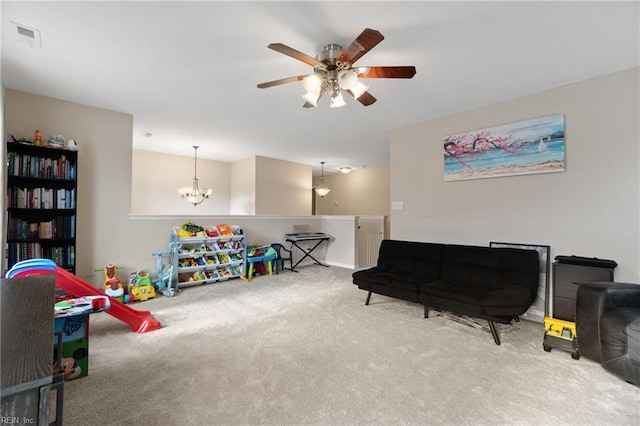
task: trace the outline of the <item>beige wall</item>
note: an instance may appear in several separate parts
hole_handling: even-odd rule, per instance
[[[78,147],[77,242],[77,273],[80,277],[93,275],[92,270],[111,261],[116,263],[127,260],[127,251],[135,248],[135,241],[125,237],[131,234],[132,227],[128,217],[131,197],[132,139],[133,117],[130,115],[8,89],[5,90],[6,132],[19,137],[32,135],[35,129],[40,129],[45,137],[61,133],[68,139],[76,139]]]
[[[386,217],[385,226],[385,238],[390,235],[389,225],[390,203],[390,175],[389,168],[381,167],[353,171],[348,174],[337,173],[333,174],[325,174],[325,183],[332,190],[324,197],[315,196],[316,208],[316,214],[323,215],[378,215]],[[320,183],[320,178],[314,178],[314,187]]]
[[[132,159],[132,182],[131,213],[136,214],[205,214],[216,215],[229,213],[230,193],[230,163],[198,158],[197,171],[200,187],[206,189],[212,188],[213,192],[210,199],[196,206],[188,203],[178,195],[177,188],[182,187],[191,187],[194,174],[194,163],[193,148],[189,147],[184,150],[193,152],[191,156],[181,156],[138,150],[133,150]]]
[[[474,110],[440,118],[395,130],[391,136],[391,201],[403,201],[403,210],[391,210],[391,237],[396,239],[486,245],[493,241],[550,245],[552,260],[557,254],[605,258],[617,261],[619,265],[615,272],[616,280],[636,282],[640,281],[640,199],[639,68],[629,70],[553,89]],[[566,172],[451,182],[443,181],[443,136],[547,115],[562,112],[565,116],[565,140]]]
[[[256,157],[249,158],[231,163],[231,179],[230,186],[231,188],[229,213],[235,215],[256,215],[256,201],[255,197],[256,189]]]
[[[147,215],[159,214],[254,215],[311,215],[311,200],[310,196],[312,168],[307,165],[264,157],[253,157],[231,163],[209,160],[198,158],[198,178],[202,188],[213,188],[213,193],[211,199],[197,206],[191,205],[177,195],[177,188],[191,185],[193,177],[194,158],[145,151],[133,150],[133,168],[132,213]]]
[[[256,191],[255,195],[256,205],[256,214],[263,215],[311,215],[311,209],[312,166],[264,157],[256,157]]]
[[[316,197],[316,213],[323,215],[331,214],[346,215],[389,215],[390,201],[389,168],[372,168],[353,171],[348,174],[325,174],[325,182],[331,190],[324,198]],[[320,178],[314,178],[314,186],[320,183]]]

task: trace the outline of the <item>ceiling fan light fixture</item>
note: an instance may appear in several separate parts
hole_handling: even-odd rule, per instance
[[[331,97],[330,104],[330,108],[338,108],[343,106],[346,104],[342,94],[339,90],[336,94]]]
[[[257,88],[262,89],[301,81],[306,91],[314,94],[319,93],[318,99],[325,95],[330,98],[330,107],[336,108],[346,105],[340,91],[345,91],[365,107],[372,105],[377,100],[359,80],[363,78],[372,79],[386,78],[403,79],[411,79],[416,73],[415,66],[360,66],[354,67],[354,63],[385,39],[379,31],[367,27],[344,49],[339,44],[327,44],[321,52],[315,57],[306,54],[281,43],[271,43],[267,47],[313,67],[313,74],[299,75],[258,84]],[[314,107],[315,103],[307,101],[301,106],[305,108]]]
[[[366,85],[359,81],[358,81],[354,87],[351,90],[352,93],[354,98],[357,99],[365,93],[369,88],[370,87]]]
[[[306,94],[302,96],[303,99],[315,107],[316,106],[320,96],[320,92],[316,93],[308,92]]]
[[[357,75],[357,71],[354,69],[349,69],[347,70],[343,70],[339,71],[337,76],[339,87],[344,90],[351,90],[359,83]]]
[[[318,73],[314,73],[307,76],[303,78],[302,83],[303,81],[303,86],[308,92],[315,93],[320,93],[322,85],[323,79],[322,74]]]

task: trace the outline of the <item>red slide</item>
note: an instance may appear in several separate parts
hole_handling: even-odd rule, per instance
[[[70,293],[75,297],[98,295],[102,296],[106,295],[102,290],[98,289],[74,275],[49,261],[42,259],[22,262],[25,266],[16,265],[8,275],[9,278],[54,273],[56,274],[56,286]],[[161,328],[161,324],[154,318],[149,311],[141,311],[135,310],[114,298],[110,297],[111,307],[104,312],[129,325],[134,332],[141,333],[153,331]],[[50,262],[52,266],[42,265],[46,262]]]
[[[143,333],[156,330],[161,328],[161,324],[155,320],[149,311],[138,311],[121,302],[114,298],[110,297],[111,307],[105,312],[111,315],[115,318],[128,324],[134,332]],[[105,293],[60,267],[57,267],[56,285],[72,294],[75,297],[94,295],[105,295]]]

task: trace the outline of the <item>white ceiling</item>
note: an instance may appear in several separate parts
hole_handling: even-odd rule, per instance
[[[639,2],[627,2],[288,2],[2,2],[2,80],[6,87],[122,112],[134,115],[133,148],[192,156],[192,145],[200,145],[199,157],[231,162],[257,155],[312,165],[318,175],[321,161],[326,161],[325,171],[329,173],[341,166],[368,167],[389,166],[389,133],[391,129],[639,65]],[[312,72],[311,66],[266,48],[269,43],[280,42],[314,57],[329,42],[347,46],[366,27],[379,30],[386,39],[356,63],[360,65],[416,65],[417,73],[412,80],[374,79],[366,81],[378,102],[366,108],[349,97],[344,108],[330,109],[325,98],[316,108],[303,109],[301,82],[257,90],[258,83]],[[11,21],[41,31],[42,50],[18,43]],[[152,138],[142,138],[142,132],[153,132]]]

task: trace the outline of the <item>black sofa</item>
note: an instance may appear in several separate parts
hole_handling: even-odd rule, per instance
[[[577,291],[576,304],[576,331],[578,348],[581,355],[598,362],[606,369],[621,378],[630,383],[640,386],[640,285],[628,283],[606,282],[589,282],[580,284]]]
[[[427,319],[430,307],[451,312],[455,314],[481,318],[488,321],[495,343],[499,345],[500,340],[495,327],[495,322],[507,324],[528,310],[535,299],[539,282],[539,259],[537,251],[512,248],[499,248],[392,240],[383,240],[379,252],[378,262],[375,267],[352,273],[353,283],[368,293],[365,305],[369,304],[372,293],[384,295],[424,305],[424,314]]]

